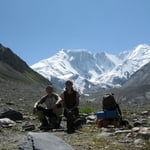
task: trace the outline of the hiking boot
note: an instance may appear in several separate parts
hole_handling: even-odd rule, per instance
[[[47,125],[42,125],[38,128],[41,130],[49,130],[51,128]]]
[[[75,130],[73,129],[67,129],[67,133],[70,134],[75,133]]]
[[[50,129],[54,129],[55,128],[54,125],[50,123],[49,126]]]

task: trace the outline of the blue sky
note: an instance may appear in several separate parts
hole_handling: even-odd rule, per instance
[[[103,51],[108,53],[115,54],[125,50],[130,50],[140,44],[146,44],[150,45],[150,0],[0,0],[0,43],[9,48],[15,53],[23,59],[29,65],[36,63],[41,60],[52,56],[58,52],[62,49],[86,49],[94,53]]]

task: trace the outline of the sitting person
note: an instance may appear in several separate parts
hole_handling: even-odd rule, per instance
[[[57,94],[53,92],[53,87],[49,85],[49,86],[46,87],[46,89],[47,95],[42,98],[35,103],[34,106],[33,113],[37,115],[39,120],[40,120],[41,124],[40,128],[41,130],[44,129],[49,129],[58,128],[60,127],[62,111],[61,102],[60,104],[61,100],[61,99]],[[44,104],[46,105],[46,108],[43,107],[39,105]]]
[[[64,92],[61,95],[63,105],[64,109],[64,115],[67,119],[67,132],[69,133],[73,133],[75,131],[76,127],[74,123],[75,119],[79,117],[79,108],[78,110],[79,102],[79,93],[75,90],[74,90],[73,86],[73,82],[69,80],[67,80],[65,84],[66,88]]]

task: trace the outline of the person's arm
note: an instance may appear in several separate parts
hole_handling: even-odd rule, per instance
[[[37,107],[40,103],[40,100],[39,100],[36,102],[35,103],[33,107],[33,113],[34,115],[37,111]]]
[[[62,103],[62,98],[59,96],[57,96],[57,99],[56,104],[58,104]]]
[[[47,96],[44,96],[43,98],[35,102],[34,106],[33,107],[33,113],[35,114],[37,111],[37,106],[40,104],[44,103],[45,99],[46,101]]]
[[[61,103],[63,107],[65,110],[69,111],[69,110],[66,106],[64,98],[64,92],[60,95],[61,101]]]
[[[57,96],[57,100],[55,104],[57,108],[61,107],[62,105],[62,98],[59,96]]]
[[[33,108],[38,108],[36,107],[40,104],[40,100],[39,100],[36,102],[35,103]]]
[[[64,108],[65,108],[65,104],[64,97],[64,93],[65,92],[61,93],[60,97],[61,99],[61,103]]]

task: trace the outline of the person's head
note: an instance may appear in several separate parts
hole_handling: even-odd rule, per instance
[[[67,80],[65,83],[66,89],[73,89],[73,82],[71,80]]]
[[[109,95],[114,96],[114,93],[110,92]]]
[[[47,94],[51,94],[53,91],[53,87],[50,85],[49,84],[46,88],[46,90]]]

